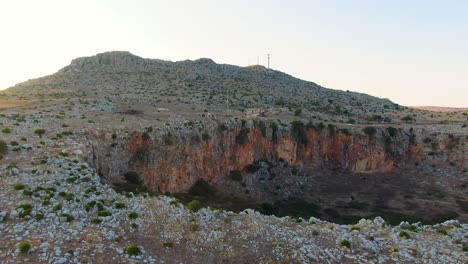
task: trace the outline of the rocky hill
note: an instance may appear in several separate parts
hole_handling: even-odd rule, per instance
[[[226,107],[233,111],[243,111],[249,108],[255,108],[284,107],[294,112],[299,109],[305,112],[318,112],[356,117],[370,115],[374,112],[385,113],[398,107],[388,100],[381,99],[363,94],[327,89],[313,83],[300,80],[281,72],[264,68],[246,68],[229,65],[220,65],[209,59],[202,59],[191,61],[172,62],[149,59],[144,59],[126,52],[107,52],[95,56],[75,59],[71,64],[52,75],[28,81],[17,86],[30,89],[34,87],[41,89],[55,89],[64,95],[74,95],[73,92],[90,94],[96,97],[105,97],[115,100],[121,99],[123,104],[134,105],[149,105],[157,103],[169,103],[175,107],[182,104],[193,106],[198,110],[223,111]]]
[[[463,112],[437,113],[402,107],[388,100],[357,93],[329,89],[265,67],[241,67],[217,64],[209,59],[174,62],[142,58],[127,52],[108,52],[77,59],[53,75],[27,81],[0,92],[0,209],[0,263],[129,263],[231,263],[271,262],[288,263],[357,263],[367,262],[390,263],[467,263],[468,237],[468,151],[467,114]]]

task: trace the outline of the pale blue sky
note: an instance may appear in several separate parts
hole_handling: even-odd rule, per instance
[[[195,59],[208,56],[217,62],[243,66],[255,63],[260,55],[260,64],[266,64],[266,53],[272,53],[272,67],[303,79],[313,81],[330,88],[363,92],[390,99],[402,105],[413,105],[468,106],[468,1],[457,0],[435,1],[422,0],[364,1],[355,0],[299,1],[250,0],[226,1],[203,0],[193,1],[109,1],[90,0],[74,1],[51,1],[47,0],[13,1],[0,0],[0,30],[2,37],[0,48],[0,89],[31,78],[53,73],[70,62],[74,58],[111,50],[127,50],[142,57],[172,60]]]

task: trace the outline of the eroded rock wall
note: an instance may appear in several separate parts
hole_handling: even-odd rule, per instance
[[[412,129],[380,128],[367,134],[362,132],[362,128],[352,130],[340,129],[333,126],[325,127],[306,125],[300,122],[284,125],[259,121],[235,121],[225,124],[205,124],[197,129],[192,125],[165,128],[149,132],[116,133],[114,140],[111,132],[94,131],[90,136],[91,150],[89,161],[103,177],[113,182],[123,181],[125,173],[135,171],[150,190],[158,192],[186,192],[200,179],[215,184],[232,180],[245,181],[254,174],[263,173],[267,167],[267,177],[279,177],[287,178],[293,175],[313,175],[318,171],[325,170],[354,173],[387,173],[409,164],[437,164],[445,166],[451,165],[466,168],[466,137],[449,135],[422,135]]]

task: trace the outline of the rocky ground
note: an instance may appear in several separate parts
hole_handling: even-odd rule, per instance
[[[210,208],[197,209],[189,206],[192,211],[173,198],[165,196],[134,195],[130,193],[118,194],[106,184],[101,183],[99,176],[84,163],[72,158],[48,157],[35,166],[27,163],[18,163],[14,167],[3,164],[0,170],[1,199],[2,203],[0,229],[2,240],[0,247],[0,258],[3,263],[130,263],[221,263],[357,263],[464,263],[468,260],[465,246],[468,242],[468,225],[450,221],[432,226],[424,226],[402,222],[399,226],[388,226],[380,216],[370,221],[364,219],[354,226],[333,224],[315,219],[293,219],[289,217],[280,218],[262,215],[250,209],[238,214]],[[129,256],[125,251],[130,244],[136,244],[142,252],[136,256]],[[18,249],[20,242],[28,242],[32,246],[27,254],[21,254]]]
[[[0,263],[468,263],[468,223],[453,220],[434,225],[402,222],[398,225],[391,225],[380,217],[360,221],[354,225],[340,225],[314,218],[282,217],[268,216],[249,209],[239,213],[213,208],[201,208],[197,202],[183,203],[174,197],[146,192],[118,192],[87,162],[93,159],[91,136],[97,132],[109,135],[108,144],[114,144],[114,133],[119,142],[131,139],[133,132],[162,131],[172,128],[218,123],[237,118],[237,123],[247,119],[263,118],[288,123],[297,119],[337,125],[354,133],[361,133],[365,126],[381,127],[394,126],[408,132],[410,126],[444,138],[444,142],[457,142],[455,158],[451,169],[430,167],[423,172],[436,173],[447,171],[457,184],[466,180],[466,113],[432,113],[399,107],[388,101],[356,93],[332,91],[311,83],[301,81],[284,74],[261,68],[247,69],[226,65],[218,65],[207,59],[174,63],[152,60],[145,60],[127,53],[108,53],[95,57],[78,59],[55,75],[27,82],[0,93]],[[457,185],[461,203],[458,208],[468,208],[464,201],[465,187]],[[417,141],[431,152],[423,137]]]

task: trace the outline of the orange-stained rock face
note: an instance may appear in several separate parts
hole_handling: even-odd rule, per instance
[[[190,132],[183,134],[172,133],[172,141],[164,140],[164,134],[152,135],[152,139],[145,141],[139,132],[132,133],[129,139],[122,143],[123,148],[107,148],[97,145],[94,156],[99,156],[94,163],[104,176],[114,181],[120,180],[126,171],[135,171],[141,176],[146,186],[156,192],[184,192],[190,189],[197,180],[203,179],[214,184],[228,177],[231,171],[238,170],[243,171],[244,177],[250,177],[247,167],[261,160],[268,160],[275,168],[279,165],[293,167],[307,175],[313,175],[314,171],[328,169],[338,170],[353,173],[380,173],[393,171],[399,162],[410,160],[420,161],[428,158],[427,146],[421,143],[408,144],[408,139],[402,134],[394,138],[370,138],[364,135],[352,135],[338,131],[332,133],[325,131],[319,132],[314,129],[302,128],[305,139],[298,139],[287,129],[277,131],[274,137],[271,127],[263,128],[254,124],[248,128],[248,135],[243,139],[238,139],[242,133],[243,126],[239,124],[227,130],[214,129],[205,133],[203,137],[197,132]],[[453,160],[461,166],[465,166],[466,155],[458,148],[452,146]],[[449,142],[443,144],[440,152],[448,149]],[[290,177],[287,175],[279,175],[279,177]]]

